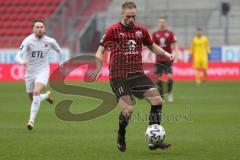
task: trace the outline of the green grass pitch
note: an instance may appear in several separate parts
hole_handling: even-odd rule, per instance
[[[54,105],[50,105],[46,102],[42,103],[37,119],[34,130],[30,131],[26,130],[26,124],[29,114],[30,103],[25,93],[25,87],[23,83],[0,83],[0,160],[105,160],[194,160],[240,160],[240,81],[223,81],[221,82],[210,82],[205,86],[198,87],[192,82],[176,82],[175,87],[175,99],[174,104],[164,103],[164,118],[162,123],[167,133],[166,140],[173,145],[171,149],[165,151],[161,150],[153,151],[148,150],[146,141],[144,135],[145,130],[147,126],[146,115],[149,111],[149,105],[144,101],[138,101],[134,111],[135,113],[128,127],[127,134],[127,149],[125,153],[121,153],[117,150],[116,143],[116,130],[118,126],[118,120],[119,108],[117,107],[111,112],[96,119],[85,122],[71,122],[63,121],[57,118],[54,111]],[[100,101],[84,97],[69,95],[65,95],[52,91],[55,99],[55,104],[63,99],[71,99],[75,102],[70,110],[74,113],[78,113],[87,111],[95,107]],[[92,83],[86,85],[94,88],[111,92],[110,88],[108,83]]]

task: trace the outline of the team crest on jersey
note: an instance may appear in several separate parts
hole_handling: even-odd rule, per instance
[[[135,52],[136,50],[136,42],[133,40],[129,40],[127,44],[128,44],[129,48],[130,53],[131,52]]]
[[[164,36],[169,37],[169,33],[168,32],[164,34],[166,35]]]
[[[142,38],[143,36],[141,31],[136,31],[135,33],[138,38]]]

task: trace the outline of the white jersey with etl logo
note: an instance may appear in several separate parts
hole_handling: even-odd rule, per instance
[[[56,41],[56,40],[52,38],[45,35],[41,38],[40,39],[33,33],[25,38],[22,43],[19,52],[17,53],[16,60],[17,62],[21,64],[25,64],[26,66],[26,70],[27,74],[32,74],[37,73],[43,70],[49,70],[48,53],[50,49],[51,49],[55,50],[58,54],[60,59],[61,59],[61,49],[59,45]]]

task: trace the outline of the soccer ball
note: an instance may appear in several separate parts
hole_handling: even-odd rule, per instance
[[[152,144],[159,144],[163,142],[166,134],[165,130],[162,126],[157,124],[154,124],[150,126],[146,129],[145,136],[148,142]]]

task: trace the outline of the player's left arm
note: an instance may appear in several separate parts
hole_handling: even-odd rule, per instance
[[[161,47],[154,43],[149,34],[147,30],[145,28],[144,31],[144,36],[143,45],[147,46],[149,50],[156,54],[157,55],[164,56],[168,58],[169,58],[169,60],[173,61],[175,58],[175,56],[167,52],[161,48]]]
[[[174,50],[175,60],[178,61],[179,57],[178,59],[179,55],[179,47],[177,43],[178,42],[176,42],[172,44],[172,48],[174,48]]]
[[[26,66],[27,64],[26,57],[28,49],[28,39],[24,39],[24,41],[22,43],[20,47],[20,51],[19,49],[18,51],[15,58],[16,62],[18,63]]]
[[[161,56],[165,56],[166,57],[170,59],[168,60],[174,61],[175,57],[175,55],[169,53],[164,50],[159,46],[154,43],[151,44],[153,45],[149,45],[147,46],[149,49],[150,50],[157,55]]]
[[[60,46],[55,39],[53,39],[52,44],[52,49],[56,51],[58,55],[59,61],[59,66],[62,72],[63,67],[62,69],[63,59],[62,54],[62,50]]]
[[[173,32],[171,32],[171,37],[170,35],[172,45],[172,49],[173,48],[175,52],[174,51],[175,59],[178,60],[179,50],[178,44],[177,43],[177,39]]]

